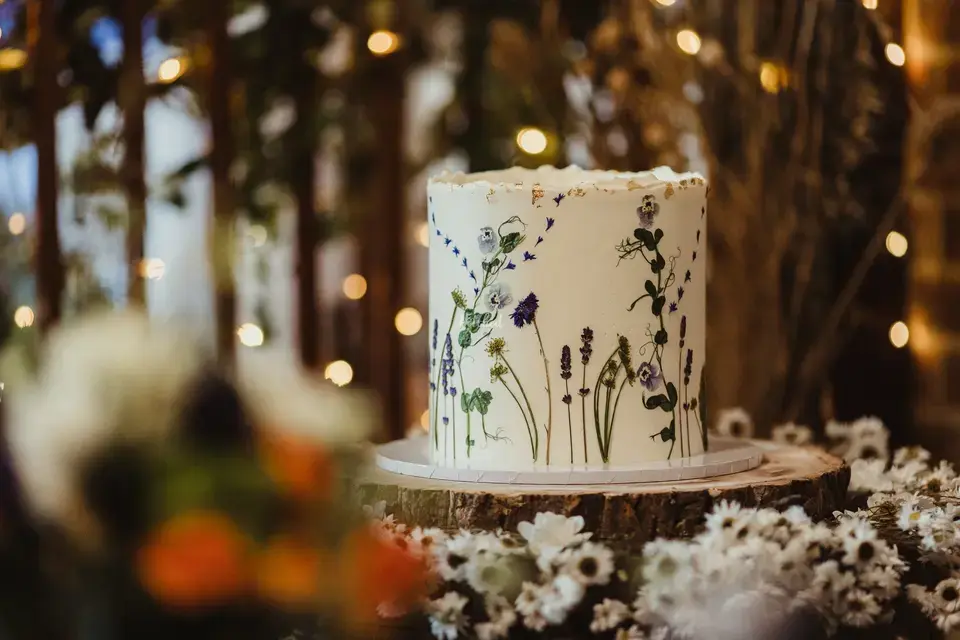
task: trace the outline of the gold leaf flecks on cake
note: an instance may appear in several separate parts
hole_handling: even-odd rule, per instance
[[[632,179],[627,182],[628,191],[638,190],[643,188],[641,184],[636,181]]]
[[[538,200],[544,197],[545,192],[541,185],[538,183],[533,185],[532,190],[532,204],[536,204]]]
[[[699,177],[693,177],[690,182],[694,185],[699,186],[703,186],[705,183],[704,179]]]
[[[486,195],[486,199],[488,203],[490,202],[491,198],[491,196],[495,195],[495,190],[492,186]]]
[[[687,181],[688,180],[684,179],[679,181],[679,188],[684,191],[687,187]]]
[[[672,183],[667,183],[664,193],[665,200],[673,196],[675,192],[674,187]]]
[[[572,197],[584,197],[586,194],[585,190],[580,187],[576,187],[571,189],[567,192],[567,196]]]

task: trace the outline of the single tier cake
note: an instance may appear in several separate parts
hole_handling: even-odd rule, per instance
[[[521,466],[617,466],[697,455],[707,448],[706,424],[702,415],[702,370],[705,346],[706,184],[700,174],[678,174],[665,167],[638,174],[544,167],[537,170],[513,169],[468,175],[445,173],[429,182],[430,260],[430,452],[434,464],[475,469],[515,469]]]

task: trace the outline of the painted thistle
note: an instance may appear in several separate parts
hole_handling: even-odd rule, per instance
[[[572,375],[571,370],[571,351],[569,345],[563,345],[561,352],[560,366],[561,370],[561,378],[565,380],[570,379]]]
[[[486,256],[496,250],[499,244],[499,239],[497,236],[497,232],[491,227],[484,227],[480,229],[480,234],[478,237],[478,243],[480,251]]]
[[[495,358],[504,354],[506,351],[505,339],[498,337],[488,341],[485,350],[488,355]]]
[[[625,372],[627,382],[632,386],[635,382],[637,378],[637,374],[633,369],[630,344],[626,336],[621,335],[618,339],[618,356]]]
[[[510,316],[517,328],[521,328],[526,325],[529,325],[535,322],[536,316],[539,306],[539,302],[537,296],[532,292],[518,303],[516,307]]]
[[[655,219],[659,212],[660,208],[653,195],[648,194],[643,197],[642,204],[637,208],[637,212],[640,227],[644,229],[650,229],[653,225]]]
[[[592,342],[594,338],[594,333],[592,329],[586,326],[582,331],[581,338],[582,346],[580,347],[581,359],[582,364],[585,365],[589,364],[589,361],[592,354]]]
[[[484,302],[489,311],[499,311],[514,301],[509,288],[505,283],[500,282],[496,282],[488,286],[484,294]]]
[[[638,369],[636,375],[641,385],[649,391],[653,391],[658,388],[662,380],[662,377],[658,369],[657,365],[650,362],[643,362]]]

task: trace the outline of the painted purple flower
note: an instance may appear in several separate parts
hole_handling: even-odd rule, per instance
[[[560,365],[561,371],[561,378],[566,380],[572,377],[571,369],[571,351],[569,345],[563,345],[561,353]]]
[[[431,219],[434,224],[436,223],[436,220],[435,213],[431,213]]]
[[[448,237],[445,237],[444,240],[444,246],[448,246],[452,243],[452,239]]]
[[[438,237],[442,235],[441,231],[438,229],[436,229],[436,234]]]
[[[687,352],[686,361],[684,369],[684,384],[689,386],[689,381],[692,374],[693,354],[692,349],[688,349]]]
[[[509,270],[514,270],[516,269],[516,265],[511,261],[513,260],[509,260],[504,268],[504,269]]]
[[[498,245],[499,241],[496,231],[491,227],[482,227],[478,239],[478,244],[481,251],[485,256],[495,251]]]
[[[553,218],[547,217],[546,220],[546,231],[548,231],[553,227],[555,223],[555,219]]]
[[[594,333],[592,329],[586,326],[582,331],[581,338],[582,345],[580,349],[581,357],[581,361],[583,365],[587,365],[593,352],[591,343],[592,343],[594,337]]]
[[[505,283],[498,282],[489,286],[485,293],[484,301],[488,310],[494,312],[502,309],[514,301],[509,288]]]
[[[582,397],[584,397],[588,395],[591,389],[587,388],[582,388],[578,390],[578,394]]]
[[[669,312],[669,313],[673,313],[677,311],[678,307],[678,306],[677,302],[673,301],[671,301],[668,306]]]
[[[455,398],[457,394],[457,390],[456,387],[451,386],[450,389],[450,395]]]
[[[698,243],[700,238],[701,232],[698,228],[696,235],[696,240]]]
[[[469,274],[470,279],[477,283],[477,279],[474,271],[472,269],[469,273]]]
[[[697,253],[695,250],[692,254],[692,260],[695,261],[696,261],[697,257]]]
[[[449,394],[449,377],[453,372],[453,366],[452,343],[451,337],[448,332],[445,337],[444,348],[444,356],[441,362],[441,385],[445,396]]]
[[[641,385],[649,391],[653,391],[658,388],[662,380],[660,373],[656,365],[650,362],[642,362],[637,372],[637,377]]]
[[[432,350],[436,351],[438,339],[438,320],[435,318],[433,327],[432,346]]]
[[[678,301],[682,299],[684,294],[684,289],[681,285],[681,287],[678,287],[677,293],[678,297]]]
[[[553,199],[557,206],[559,206],[563,198],[564,200],[565,194],[561,193],[560,193],[554,198]]]
[[[681,319],[680,330],[680,340],[679,344],[680,348],[683,348],[686,334],[687,326],[687,318],[684,314]]]
[[[435,391],[436,389],[436,383],[432,381],[430,383],[430,389],[431,391]]]
[[[643,197],[642,203],[637,209],[637,213],[639,220],[640,227],[647,229],[652,227],[656,216],[658,215],[660,208],[653,195],[648,194]]]
[[[529,251],[525,251],[523,255],[523,261],[529,261],[536,260],[536,258],[535,254],[531,254]]]
[[[562,402],[568,405],[572,404],[572,396],[569,394],[564,394],[562,397]]]
[[[458,247],[454,246],[453,250],[453,254],[456,256],[458,256],[460,255],[460,251]]]
[[[474,289],[473,290],[475,295],[479,295],[479,287],[474,287]]]
[[[543,242],[543,238],[542,236],[538,236],[537,240],[534,246],[536,247],[537,246]]]
[[[536,318],[536,313],[539,307],[539,302],[535,294],[532,292],[520,301],[510,316],[517,328],[521,328],[526,325],[534,323]]]
[[[684,281],[685,283],[691,281],[691,271],[689,270],[687,270],[685,274]]]
[[[449,423],[449,418],[445,416],[442,418],[442,422],[444,426],[447,426]]]
[[[463,257],[461,264],[464,268],[467,268],[468,266],[467,258],[465,257]]]

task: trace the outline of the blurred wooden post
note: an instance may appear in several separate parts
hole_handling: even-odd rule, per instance
[[[119,105],[123,115],[124,129],[123,135],[125,154],[121,170],[128,210],[128,223],[126,240],[128,275],[127,292],[129,305],[143,305],[145,301],[145,281],[142,267],[146,221],[146,200],[147,194],[145,181],[144,142],[146,95],[143,59],[143,32],[142,25],[144,17],[143,0],[125,0],[122,4],[124,54],[119,83]]]
[[[925,446],[936,449],[949,459],[960,456],[956,435],[960,422],[960,307],[957,302],[960,291],[960,189],[956,183],[955,168],[960,158],[960,118],[957,114],[960,92],[960,8],[953,0],[904,0],[903,11],[907,78],[917,107],[907,142],[906,161],[908,169],[910,218],[913,232],[909,240],[910,280],[908,325],[910,332],[909,342],[918,375],[915,415]]]
[[[297,116],[294,137],[297,152],[293,164],[294,195],[297,200],[295,254],[295,265],[297,285],[297,331],[301,364],[309,371],[319,371],[322,357],[321,348],[321,321],[317,286],[318,280],[316,255],[320,241],[316,207],[317,177],[315,169],[315,152],[317,141],[317,132],[314,125],[318,109],[317,100],[317,72],[302,53],[309,48],[309,42],[300,42],[296,62],[299,80],[293,94]],[[306,36],[307,30],[305,26],[299,26],[297,32]],[[303,17],[309,22],[309,14]]]
[[[208,90],[208,107],[211,123],[212,141],[210,155],[210,165],[213,187],[213,222],[209,240],[211,247],[212,267],[215,292],[216,340],[218,358],[225,367],[232,367],[235,362],[236,340],[236,302],[234,264],[236,251],[235,232],[235,218],[230,171],[233,155],[233,141],[230,114],[230,101],[231,83],[229,61],[229,42],[226,27],[228,16],[228,0],[208,0],[207,36],[210,53],[207,82]]]
[[[368,109],[376,132],[375,192],[366,211],[359,244],[361,270],[368,282],[367,294],[361,299],[364,322],[364,357],[363,369],[381,400],[387,437],[401,438],[406,430],[405,378],[402,338],[393,323],[404,299],[405,274],[403,252],[405,181],[403,150],[403,117],[407,64],[403,42],[398,49],[384,56],[375,56],[369,61],[371,77]],[[375,24],[372,29],[384,27]]]
[[[59,98],[55,0],[34,0],[30,6],[30,30],[35,36],[34,64],[35,96],[33,119],[34,135],[37,152],[37,247],[35,257],[37,285],[37,318],[41,332],[48,332],[61,318],[64,271],[58,229],[58,169],[56,151],[56,126]]]

